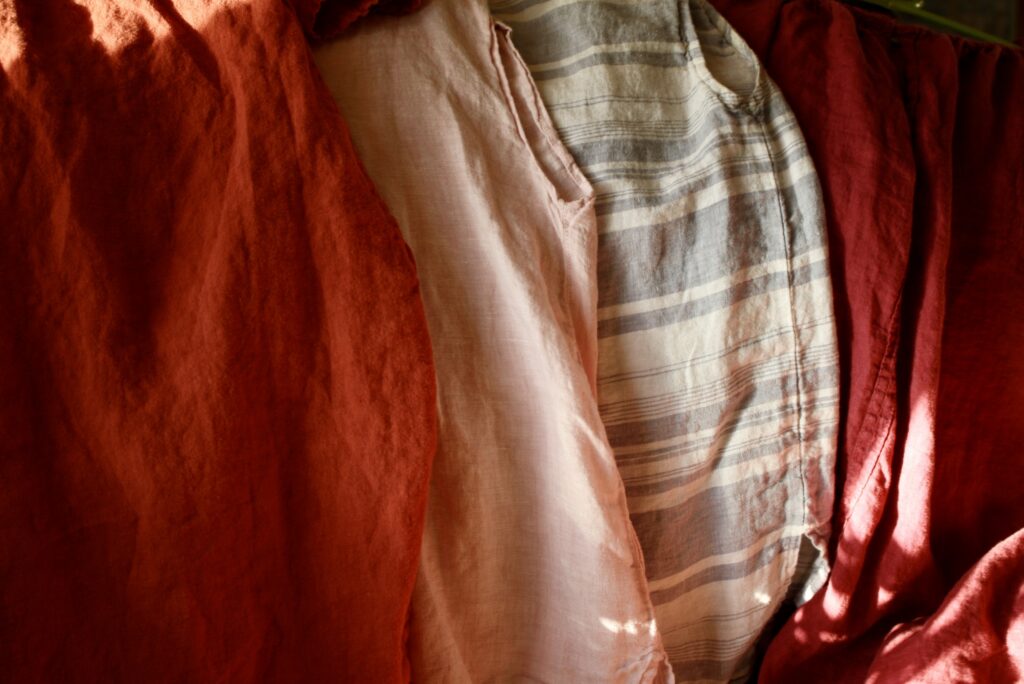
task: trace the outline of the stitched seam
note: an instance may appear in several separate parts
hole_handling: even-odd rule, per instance
[[[884,419],[874,405],[876,389],[881,378],[883,369],[890,361],[893,367],[891,371],[886,373],[886,386],[890,387],[894,384],[895,362],[893,358],[897,353],[897,336],[893,336],[893,329],[902,306],[903,298],[903,287],[906,287],[906,272],[903,285],[889,320],[886,350],[877,372],[875,385],[869,400],[869,418]],[[895,422],[895,410],[887,412],[888,416],[884,417],[888,422],[885,438],[881,442],[880,447],[875,454],[868,477],[864,479],[852,503],[842,521],[844,526],[854,513],[880,465],[881,458]],[[907,73],[908,87],[913,89],[913,107],[916,111],[919,105],[920,93],[916,79]],[[855,444],[858,450],[862,447],[862,443],[870,439],[871,432],[863,424],[858,433]],[[890,40],[898,39],[896,26],[894,25],[889,35]],[[914,48],[911,53],[917,55],[917,35],[913,35]],[[908,125],[911,120],[908,115]]]
[[[884,437],[880,444],[879,455],[884,452],[891,440],[895,424],[895,420],[890,420]],[[853,592],[847,593],[839,592],[839,601],[842,614],[846,614],[854,597]],[[882,460],[877,457],[870,473],[871,477],[865,481],[865,485],[861,491],[866,492],[868,483],[872,481],[881,461]],[[862,561],[856,568],[854,580],[855,585],[863,573],[864,565],[863,558]],[[836,550],[837,562],[838,560],[839,550],[843,545],[843,539],[841,538]],[[865,549],[870,545],[870,539],[865,538],[863,542]],[[872,525],[872,532],[876,527],[881,518]],[[843,537],[847,536],[843,533]]]
[[[844,518],[842,522],[845,529],[847,522],[853,517],[852,513],[859,507],[861,499],[866,492],[881,464],[881,456],[885,451],[890,441],[895,424],[895,416],[890,416],[887,421],[885,434],[879,444],[879,448],[876,454],[870,470],[859,490],[857,495],[849,510],[851,515]],[[875,418],[882,419],[880,415],[875,414]]]
[[[893,411],[886,411],[883,417],[881,403],[889,393],[886,389],[892,385],[891,375],[895,372],[884,371],[885,390],[882,386],[884,369],[888,366],[894,356],[897,338],[893,329],[902,301],[902,293],[897,299],[887,327],[887,340],[886,349],[876,371],[874,380],[868,402],[867,419],[861,425],[855,437],[853,452],[868,450],[864,443],[870,439],[875,430],[868,430],[868,425],[877,426],[883,420],[887,422],[886,435],[875,452],[867,478],[863,479],[846,513],[842,517],[840,524],[844,527],[853,516],[853,511],[859,507],[860,501],[879,466],[894,420]]]
[[[504,38],[512,58],[520,67],[526,76],[530,92],[529,96],[531,101],[527,103],[533,111],[537,126],[546,143],[563,168],[586,199],[594,197],[595,191],[588,181],[580,182],[581,178],[585,178],[568,149],[564,145],[555,135],[554,123],[550,118],[527,66],[507,34]],[[505,29],[511,33],[511,29]]]
[[[798,329],[794,298],[794,275],[790,237],[792,227],[786,218],[781,192],[776,188],[775,197],[783,233],[782,237],[786,255],[790,322],[794,338],[793,361],[797,371],[796,375],[797,393],[796,399],[797,407],[797,435],[798,439],[797,450],[799,461],[797,471],[800,478],[803,501],[803,526],[806,534],[808,530],[808,513],[810,506],[805,470],[806,462],[804,444],[804,408],[803,404],[804,382],[804,370],[800,349],[802,345]],[[779,183],[779,169],[773,149],[773,143],[769,135],[763,117],[756,117],[764,139],[775,179]]]
[[[529,149],[529,143],[522,123],[515,104],[508,78],[501,60],[499,38],[495,23],[491,20],[490,25],[491,43],[489,52],[492,65],[495,71],[507,110],[512,120],[519,138]]]
[[[536,115],[536,89],[529,71],[507,36],[500,35],[501,30],[509,30],[504,24],[500,25],[492,19],[490,25],[492,47],[491,52],[492,65],[496,70],[506,106],[515,123],[517,133],[534,168],[541,178],[563,222],[568,221],[563,207],[593,199],[594,193],[582,173],[574,173],[568,165],[565,157],[572,158],[566,149],[560,150],[552,141],[551,134],[546,130],[545,122]],[[535,122],[548,148],[553,154],[573,185],[581,193],[582,197],[574,200],[563,199],[557,185],[539,159],[538,154],[526,133],[525,127],[517,105],[517,97],[513,91],[510,76],[507,72],[502,58],[503,50],[507,50],[509,55],[526,73],[532,92],[530,96],[534,100],[533,107]],[[525,100],[526,109],[531,109],[529,100]]]

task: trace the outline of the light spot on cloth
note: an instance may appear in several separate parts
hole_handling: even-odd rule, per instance
[[[652,637],[657,634],[656,621],[629,620],[622,622],[604,617],[600,617],[599,621],[604,628],[614,633],[627,633],[633,635],[640,634],[646,632]]]

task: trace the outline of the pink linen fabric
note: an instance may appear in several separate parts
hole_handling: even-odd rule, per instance
[[[396,217],[417,261],[438,377],[439,447],[431,480],[425,536],[412,610],[409,643],[413,682],[669,682],[673,680],[654,620],[641,553],[628,517],[624,491],[598,411],[596,396],[596,229],[592,189],[555,134],[524,64],[509,42],[507,29],[491,20],[484,3],[435,0],[417,14],[399,19],[372,17],[337,42],[319,48],[315,58],[352,131],[353,140],[371,179]]]

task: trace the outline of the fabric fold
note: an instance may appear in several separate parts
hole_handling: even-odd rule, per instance
[[[440,440],[431,487],[420,572],[414,594],[409,647],[414,682],[572,681],[661,683],[672,681],[648,596],[641,553],[628,517],[625,494],[599,415],[597,401],[596,233],[592,188],[558,138],[526,68],[510,41],[507,27],[492,22],[483,2],[434,0],[417,13],[399,20],[369,17],[346,36],[317,50],[316,60],[353,133],[362,161],[398,220],[418,262],[437,370]]]
[[[436,428],[433,367],[415,265],[401,234],[359,164],[346,128],[317,74],[298,20],[282,0],[140,2],[130,0],[0,2],[0,477],[0,669],[5,680],[29,682],[408,681],[404,635],[419,555]]]
[[[1019,531],[1024,528],[1024,419],[1024,261],[1024,53],[899,24],[882,15],[820,0],[745,2],[714,1],[760,54],[797,114],[822,181],[828,220],[841,352],[843,413],[833,572],[827,586],[793,615],[767,650],[761,681],[912,682],[1012,680],[1021,673]],[[981,577],[999,597],[978,585]]]
[[[595,187],[598,224],[598,399],[644,556],[654,612],[678,681],[740,681],[751,671],[759,639],[776,613],[808,598],[825,581],[833,499],[838,392],[837,359],[824,215],[817,178],[796,120],[754,54],[711,7],[700,1],[659,0],[631,3],[492,0],[491,11],[509,25],[564,142]]]

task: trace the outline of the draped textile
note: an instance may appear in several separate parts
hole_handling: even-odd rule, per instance
[[[1021,530],[1024,526],[1024,166],[1024,53],[942,35],[828,0],[762,1],[712,0],[766,64],[799,119],[821,180],[826,205],[840,351],[843,416],[832,576],[825,588],[791,617],[768,648],[761,681],[1006,681],[1024,676],[1024,628]]]
[[[110,0],[0,0],[0,545],[0,672],[11,681],[125,682],[238,681],[403,681],[409,678],[403,640],[419,550],[435,429],[433,368],[414,264],[400,233],[359,165],[343,122],[318,76],[297,15],[280,0],[161,1]]]

